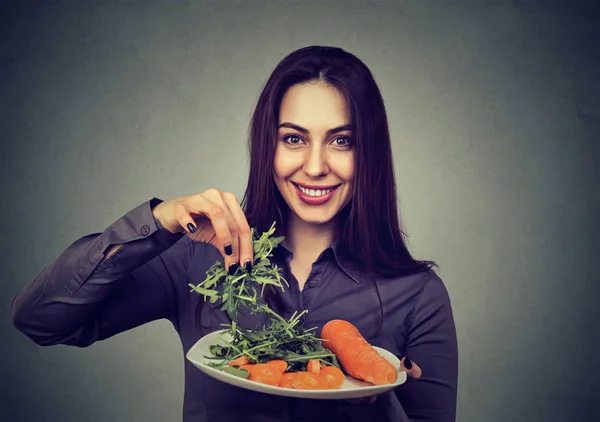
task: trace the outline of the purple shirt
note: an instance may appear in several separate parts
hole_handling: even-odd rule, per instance
[[[309,310],[301,324],[307,327],[318,327],[316,333],[330,319],[344,319],[353,323],[370,343],[417,362],[423,371],[423,376],[379,397],[375,403],[352,404],[342,400],[316,400],[287,398],[240,389],[208,377],[185,359],[185,391],[183,417],[184,422],[281,421],[425,421],[454,422],[456,412],[458,360],[456,332],[448,293],[441,279],[432,271],[402,277],[377,280],[384,307],[384,321],[380,331],[380,305],[372,282],[339,257],[334,248],[328,248],[316,259],[302,292],[289,269],[293,254],[285,246],[275,249],[272,261],[280,267],[290,286],[283,291],[274,290],[268,305],[288,319],[294,311]],[[207,269],[223,257],[212,245],[194,242],[181,234],[171,234],[153,218],[152,209],[161,200],[153,199],[132,210],[101,233],[85,236],[70,246],[13,300],[11,313],[15,326],[39,345],[65,344],[83,347],[154,320],[168,319],[179,334],[184,354],[204,335],[222,328],[220,324],[230,322],[218,305],[201,301],[198,318],[194,314],[200,295],[190,291],[188,283],[197,284],[204,280]],[[104,253],[113,243],[123,245],[115,254],[103,261]],[[240,317],[240,325],[250,328],[256,324],[255,317]]]

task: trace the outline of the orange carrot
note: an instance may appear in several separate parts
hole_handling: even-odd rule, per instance
[[[241,367],[241,366],[249,364],[249,362],[246,356],[244,355],[241,356],[233,360],[229,363],[229,366],[236,366]]]
[[[298,389],[322,390],[329,389],[329,386],[326,381],[322,376],[309,372],[305,371],[300,371],[295,373],[297,374],[292,379],[292,384],[293,388]]]
[[[284,373],[288,367],[288,363],[286,361],[282,360],[272,360],[265,363],[275,368],[282,373]]]
[[[307,366],[307,371],[315,374],[319,374],[321,370],[321,362],[317,359],[310,359]]]
[[[243,368],[249,371],[249,375],[248,379],[257,382],[274,386],[278,386],[283,373],[278,370],[277,368],[272,365],[264,364],[256,364],[251,366],[247,365]]]
[[[323,327],[320,338],[324,339],[323,345],[334,353],[335,353],[343,368],[353,377],[377,385],[393,384],[397,378],[397,370],[367,342],[356,327],[347,321],[341,320],[331,320]]]
[[[240,366],[239,369],[242,369],[247,371],[250,372],[251,368],[256,365],[254,364],[247,364]]]
[[[293,384],[293,380],[296,376],[296,372],[287,372],[282,375],[280,379],[279,385],[280,387],[289,388],[294,388]]]
[[[343,383],[345,379],[345,375],[341,370],[334,366],[326,366],[321,369],[320,375],[325,379],[326,383],[327,382],[331,389],[339,389]]]

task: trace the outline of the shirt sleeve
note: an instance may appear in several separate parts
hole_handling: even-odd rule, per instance
[[[456,417],[457,388],[458,378],[458,351],[456,330],[449,295],[442,281],[437,275],[433,274],[421,293],[410,318],[407,328],[407,343],[404,355],[417,363],[422,370],[422,377],[417,380],[411,380],[397,388],[396,393],[409,420],[423,422],[454,422]]]
[[[186,270],[191,254],[191,245],[188,238],[180,234],[174,234],[158,225],[152,214],[152,208],[162,201],[155,198],[133,209],[102,232],[82,237],[69,246],[52,264],[47,267],[13,299],[11,306],[11,317],[15,327],[39,345],[65,344],[83,347],[121,332],[154,320],[166,318],[176,324],[174,283],[186,276]],[[105,260],[105,254],[111,245],[122,245],[117,251]]]

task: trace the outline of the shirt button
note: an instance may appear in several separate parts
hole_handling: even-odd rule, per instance
[[[311,281],[308,283],[309,287],[315,287],[317,285],[316,281]]]
[[[140,232],[143,236],[147,236],[150,232],[150,229],[148,225],[143,225]]]

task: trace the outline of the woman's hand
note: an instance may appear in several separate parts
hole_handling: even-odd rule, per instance
[[[234,195],[228,191],[224,193],[216,189],[209,189],[203,193],[175,198],[161,203],[153,209],[153,216],[159,220],[163,227],[172,233],[185,233],[194,241],[209,243],[221,251],[225,259],[225,265],[232,274],[241,262],[249,271],[253,263],[253,248],[250,228],[242,209]]]
[[[420,367],[409,359],[405,357],[403,357],[400,362],[401,371],[406,372],[407,374],[407,383],[413,380],[419,379],[422,375],[422,371]],[[347,401],[354,404],[367,402],[373,404],[376,400],[378,396],[372,396],[356,399],[351,399]]]

